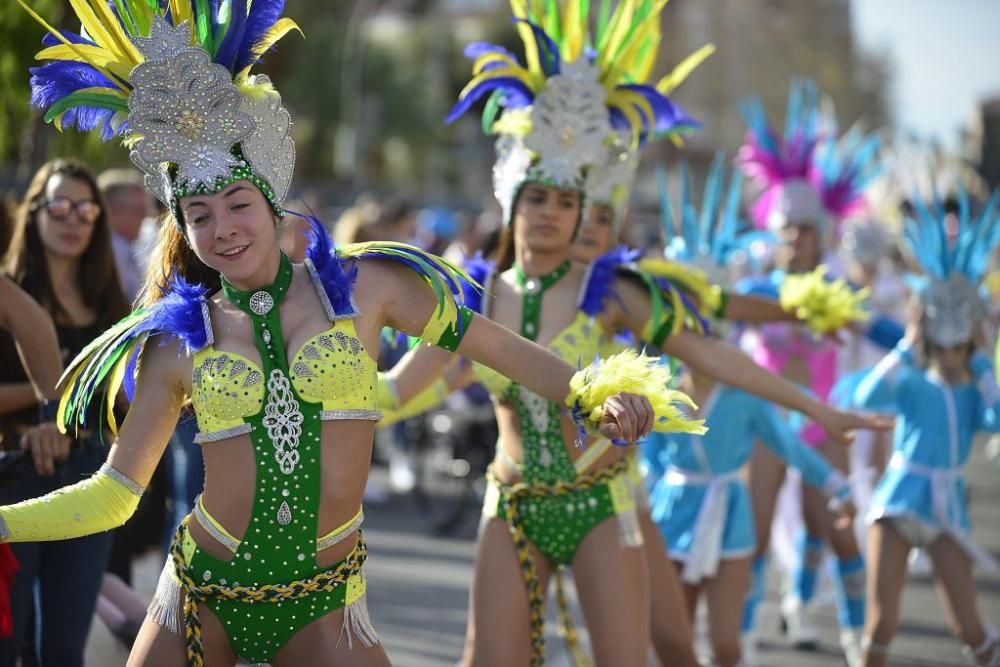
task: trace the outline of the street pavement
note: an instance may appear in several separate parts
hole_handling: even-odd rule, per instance
[[[424,512],[406,495],[366,508],[365,532],[369,548],[369,603],[373,619],[394,665],[401,667],[452,667],[461,656],[474,552],[474,541],[478,508],[471,509],[454,537],[432,537]],[[965,664],[957,641],[948,630],[941,605],[930,579],[911,576],[904,594],[901,626],[891,649],[891,667],[951,667]],[[768,595],[760,610],[761,641],[758,665],[769,667],[843,667],[838,647],[836,617],[828,587],[821,590],[812,614],[822,640],[818,652],[800,652],[790,649],[778,630],[779,575],[772,567],[768,582]],[[977,447],[968,468],[974,538],[993,554],[1000,557],[1000,464],[986,459],[982,447]],[[126,654],[99,621],[95,620],[88,648],[87,665],[105,667],[124,665]],[[976,573],[980,612],[986,621],[1000,625],[1000,574]],[[152,554],[137,562],[137,589],[144,595],[151,596],[160,564]],[[570,667],[550,609],[548,629],[549,667]],[[706,654],[704,623],[699,616],[698,640],[702,655]],[[386,482],[381,469],[373,472],[376,484]]]

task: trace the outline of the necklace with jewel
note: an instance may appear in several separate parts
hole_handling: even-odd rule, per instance
[[[543,276],[527,276],[520,265],[513,265],[515,280],[522,294],[522,309],[520,333],[524,337],[532,341],[536,340],[540,326],[541,303],[545,292],[568,272],[572,265],[568,258],[551,272]]]

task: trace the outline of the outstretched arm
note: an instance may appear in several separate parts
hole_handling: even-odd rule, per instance
[[[58,399],[59,393],[56,388],[63,366],[55,328],[47,312],[32,298],[9,279],[4,276],[0,281],[0,327],[9,331],[15,340],[20,357],[34,388],[36,399]]]
[[[90,478],[41,497],[0,508],[0,540],[21,542],[69,539],[108,530],[122,525],[134,513],[144,488],[149,482],[173,431],[184,397],[183,385],[180,373],[189,368],[176,340],[161,347],[155,340],[148,343],[140,365],[134,400],[106,463]]]
[[[703,372],[720,381],[809,416],[821,425],[831,437],[842,443],[848,443],[852,440],[848,432],[857,429],[869,429],[882,430],[891,427],[891,422],[882,418],[857,415],[835,410],[807,395],[786,379],[772,374],[757,366],[750,358],[729,344],[685,330],[681,331],[661,342],[661,348],[665,353],[675,356],[694,368]],[[647,292],[630,282],[619,279],[616,284],[617,300],[608,302],[616,325],[628,328],[638,335],[650,330],[648,323],[652,315],[652,306]]]
[[[473,315],[465,322],[456,353],[483,364],[516,381],[548,400],[563,404],[569,393],[569,383],[575,370],[546,349],[485,318]],[[382,290],[383,317],[386,324],[412,335],[422,335],[440,308],[433,292],[415,273],[402,266],[384,262],[379,268],[389,274]],[[602,434],[609,438],[634,442],[653,427],[653,416],[649,401],[643,397],[630,394],[621,394],[609,399],[605,405],[605,416],[600,427]]]

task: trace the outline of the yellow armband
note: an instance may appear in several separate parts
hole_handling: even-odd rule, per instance
[[[384,428],[405,419],[424,413],[439,404],[451,393],[446,380],[443,378],[439,378],[430,385],[421,391],[403,405],[396,405],[388,409],[384,407],[381,408],[383,415],[382,419],[379,423],[379,428]]]
[[[134,514],[144,489],[132,480],[105,463],[96,474],[88,479],[60,489],[41,497],[0,508],[0,542],[27,542],[60,540],[85,536],[121,526]]]

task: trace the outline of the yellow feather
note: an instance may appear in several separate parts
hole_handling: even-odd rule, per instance
[[[103,23],[98,15],[94,12],[89,0],[69,0],[72,9],[81,22],[81,26],[86,35],[99,45],[117,56],[126,56],[125,52],[121,46]]]
[[[616,9],[606,29],[609,36],[607,43],[600,48],[600,54],[598,60],[598,65],[602,71],[607,71],[611,63],[616,60],[617,51],[628,34],[635,9],[635,0],[624,0]]]
[[[493,134],[507,134],[523,138],[531,132],[533,126],[529,109],[515,109],[504,112],[491,128]]]
[[[117,422],[114,413],[115,402],[123,382],[131,353],[126,353],[118,363],[115,368],[111,376],[109,384],[107,388],[107,396],[106,407],[108,423],[113,433],[117,435]]]
[[[174,25],[179,25],[185,21],[189,21],[193,29],[194,19],[193,18],[192,3],[187,0],[169,0],[169,6],[171,13],[172,20]],[[195,44],[195,31],[192,29],[191,43]]]
[[[45,48],[36,54],[36,60],[68,60],[82,62],[89,64],[113,81],[115,76],[127,80],[130,73],[135,65],[125,60],[102,47],[83,44],[61,44]]]
[[[480,56],[474,61],[473,68],[473,74],[476,75],[480,74],[485,66],[495,62],[501,62],[510,67],[519,67],[518,63],[512,58],[505,54],[493,52],[487,52]]]
[[[827,266],[821,265],[812,272],[796,275],[789,275],[783,282],[780,292],[780,302],[783,309],[793,313],[816,333],[825,334],[836,331],[851,323],[868,319],[869,315],[862,306],[869,295],[868,288],[855,291],[841,278],[830,282],[825,279]]]
[[[707,431],[703,420],[690,419],[678,406],[686,406],[695,411],[697,407],[689,396],[681,391],[669,389],[671,378],[669,370],[657,359],[628,349],[591,364],[575,373],[570,382],[570,390],[565,403],[569,408],[578,408],[593,427],[603,419],[605,401],[616,394],[626,392],[645,396],[651,403],[656,417],[653,430],[661,432],[682,432],[702,434]]]
[[[102,0],[90,0],[90,4],[93,9],[95,17],[121,54],[129,60],[134,66],[144,61],[143,57],[135,46],[112,10],[110,4]]]
[[[647,40],[648,47],[645,51],[642,59],[635,64],[631,73],[632,80],[638,82],[645,82],[649,80],[652,71],[656,63],[662,36],[660,28],[660,23],[658,19],[654,24],[654,29]]]
[[[518,79],[531,88],[531,80],[529,74],[521,68],[500,68],[489,70],[475,77],[467,84],[460,94],[460,99],[466,95],[481,83],[495,78],[504,77],[513,77]]]
[[[300,27],[292,20],[286,17],[280,19],[263,35],[258,43],[254,47],[254,54],[260,56],[268,50],[278,41],[291,31],[297,31],[304,38],[304,34]]]
[[[662,78],[655,86],[658,92],[664,95],[668,95],[682,83],[690,74],[695,69],[717,49],[713,44],[707,44],[688,56],[667,75]]]
[[[573,62],[577,60],[582,52],[584,46],[586,27],[583,23],[578,1],[570,0],[563,15],[563,33],[562,58],[567,62]]]
[[[530,27],[522,21],[527,19],[526,6],[524,0],[511,0],[511,6],[514,17],[522,20],[517,23],[517,30],[525,49],[525,61],[529,72],[534,83],[531,87],[532,90],[537,90],[544,86],[545,77],[538,58],[537,43]]]
[[[64,434],[67,433],[67,417],[66,412],[68,405],[70,394],[69,390],[64,390],[60,398],[57,413],[57,426],[60,432]],[[64,375],[58,386],[65,388],[74,386],[85,365],[81,364],[66,382]]]
[[[76,61],[85,62],[93,65],[80,49],[86,45],[79,45],[73,44],[64,38],[61,33],[49,24],[38,14],[23,0],[17,0],[21,7],[51,34],[59,40],[73,52],[77,55]],[[114,81],[115,85],[124,90],[129,90],[109,76],[109,72],[104,68],[94,65],[101,73]],[[42,50],[47,51],[48,49]]]
[[[612,80],[616,86],[620,79],[626,74],[635,71],[638,56],[642,53],[642,48],[648,39],[656,34],[660,18],[659,13],[668,0],[661,0],[645,20],[632,32],[627,41],[621,44],[619,48],[620,53],[613,60],[613,65],[609,69],[605,81],[606,85]]]
[[[633,149],[638,147],[642,126],[642,120],[637,110],[632,105],[632,101],[626,93],[629,91],[616,91],[609,93],[607,100],[607,106],[619,109],[626,117],[631,127],[631,131],[632,137],[631,141]]]

